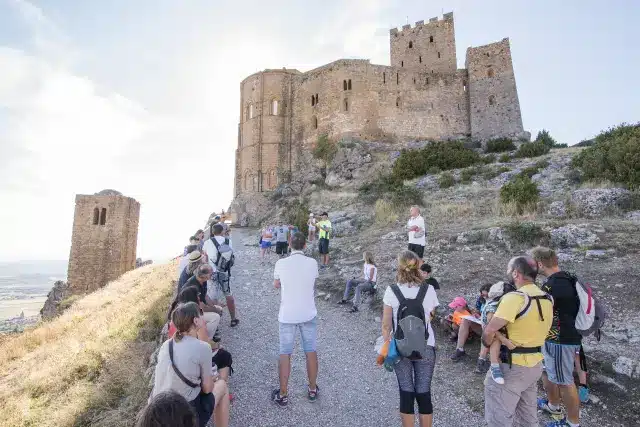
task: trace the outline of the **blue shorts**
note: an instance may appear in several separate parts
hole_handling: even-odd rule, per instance
[[[264,249],[270,248],[272,245],[271,241],[265,241],[263,240],[260,245],[261,248]]]
[[[280,355],[292,355],[294,346],[296,330],[299,329],[301,337],[303,351],[306,353],[316,351],[317,323],[317,318],[314,317],[313,319],[307,322],[297,324],[285,323],[279,323]]]
[[[546,341],[543,347],[544,365],[545,371],[550,382],[557,385],[569,385],[574,384],[574,380],[573,376],[575,359],[576,354],[580,349],[580,345],[558,344]]]

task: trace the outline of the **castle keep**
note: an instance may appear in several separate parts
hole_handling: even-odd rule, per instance
[[[135,199],[127,197],[116,191],[105,190],[93,195],[76,195],[72,240],[68,269],[68,282],[70,291],[75,294],[88,293],[101,287],[135,267],[137,239],[140,205]]]
[[[467,49],[465,69],[457,69],[453,13],[448,13],[441,19],[436,18],[390,30],[391,66],[371,64],[369,60],[339,60],[304,73],[287,69],[268,69],[245,78],[241,83],[241,106],[236,157],[235,195],[271,190],[295,174],[300,150],[311,149],[319,135],[326,134],[330,137],[352,136],[366,139],[385,138],[433,140],[462,139],[486,140],[500,137],[517,138],[524,135],[510,48],[509,39],[479,47]]]

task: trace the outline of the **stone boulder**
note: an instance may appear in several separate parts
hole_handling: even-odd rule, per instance
[[[550,242],[552,247],[565,248],[579,246],[588,246],[592,245],[598,240],[598,236],[590,231],[587,224],[582,224],[578,225],[574,224],[570,224],[565,226],[554,229],[550,232],[551,237]]]
[[[63,281],[56,281],[53,287],[49,293],[43,307],[40,312],[40,314],[43,320],[50,320],[60,314],[59,306],[61,301],[67,298],[71,294],[68,283]]]
[[[345,140],[340,142],[338,151],[327,169],[326,174],[325,184],[331,186],[344,186],[350,181],[366,175],[365,166],[372,162],[372,157],[363,144],[358,142]]]
[[[553,201],[549,206],[547,210],[547,214],[553,217],[555,217],[562,218],[567,216],[567,209],[566,205],[564,201]]]
[[[631,192],[622,188],[600,188],[598,189],[581,189],[573,191],[571,198],[573,203],[578,211],[586,217],[599,217],[607,213],[616,211],[622,208],[629,203],[631,196]]]

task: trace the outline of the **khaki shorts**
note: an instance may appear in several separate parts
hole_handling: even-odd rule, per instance
[[[506,384],[498,385],[491,377],[490,372],[488,372],[484,382],[485,386],[485,419],[489,427],[538,427],[537,412],[537,383],[542,373],[542,364],[540,363],[534,367],[527,367],[516,365],[500,364]]]

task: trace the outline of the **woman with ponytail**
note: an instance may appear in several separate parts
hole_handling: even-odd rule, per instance
[[[218,376],[213,376],[212,363],[213,354],[210,344],[197,338],[206,327],[197,303],[191,302],[178,304],[171,314],[171,321],[176,329],[174,336],[163,343],[158,353],[158,358],[155,372],[154,387],[150,398],[166,391],[173,391],[184,397],[194,409],[198,418],[198,426],[204,427],[214,415],[214,423],[216,427],[228,427],[229,419],[229,403],[228,388],[226,382]]]
[[[382,332],[385,341],[392,339],[398,324],[398,310],[401,304],[396,292],[401,293],[404,300],[412,300],[424,294],[422,306],[424,312],[425,328],[428,333],[426,340],[426,351],[419,358],[413,357],[400,357],[398,362],[394,366],[400,390],[400,414],[403,427],[414,426],[415,418],[415,405],[417,401],[419,416],[420,427],[431,427],[433,422],[433,410],[430,387],[435,365],[435,337],[430,322],[433,311],[439,304],[435,291],[432,286],[423,283],[423,277],[420,270],[421,260],[413,251],[404,251],[398,256],[397,283],[395,292],[390,285],[386,290],[383,299],[383,309]]]

